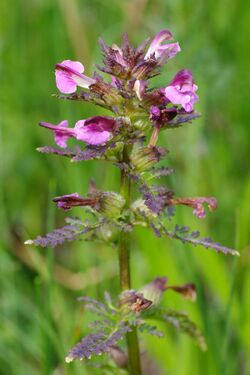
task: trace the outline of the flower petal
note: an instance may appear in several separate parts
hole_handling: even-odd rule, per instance
[[[174,104],[180,104],[184,108],[187,113],[193,111],[193,106],[198,99],[198,95],[195,93],[199,87],[193,83],[193,78],[192,73],[188,70],[180,70],[176,75],[171,82],[169,86],[166,87],[164,93],[166,98]]]
[[[78,86],[85,88],[89,88],[90,85],[95,83],[95,80],[82,74],[84,70],[84,66],[80,62],[68,60],[65,60],[61,63],[56,65],[56,84],[58,89],[63,93],[67,94],[74,93]]]
[[[158,33],[156,35],[152,41],[149,47],[145,56],[145,59],[148,59],[154,54],[164,41],[165,41],[173,39],[173,36],[171,32],[167,29],[163,29]]]
[[[115,121],[113,118],[102,116],[94,116],[84,120],[79,120],[75,125],[76,138],[85,142],[91,145],[99,145],[103,144],[108,141],[111,137],[115,126]]]
[[[162,64],[164,63],[169,59],[173,57],[181,50],[179,44],[180,43],[167,43],[163,44],[163,42],[173,39],[172,33],[167,29],[165,29],[156,34],[147,51],[145,56],[145,60],[147,60],[151,58],[155,58],[160,66]]]
[[[66,120],[64,120],[57,125],[49,124],[51,123],[40,122],[39,125],[48,129],[52,130],[54,133],[54,135],[55,143],[59,146],[63,148],[66,148],[67,146],[67,142],[68,138],[76,136],[75,135],[74,129],[68,129],[68,121]]]

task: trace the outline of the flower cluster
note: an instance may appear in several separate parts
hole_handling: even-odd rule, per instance
[[[122,253],[129,253],[127,237],[137,225],[152,229],[157,237],[165,236],[193,245],[199,245],[225,254],[238,255],[237,251],[221,245],[205,237],[200,239],[200,233],[185,226],[172,225],[176,206],[181,205],[191,207],[195,216],[200,220],[206,216],[205,205],[211,212],[217,208],[217,200],[212,197],[176,197],[175,192],[164,186],[154,183],[155,179],[168,176],[173,172],[172,168],[158,165],[169,152],[165,148],[157,146],[158,137],[162,131],[186,125],[200,115],[193,109],[198,99],[197,88],[191,72],[183,68],[171,79],[158,88],[151,86],[151,79],[158,74],[166,63],[181,51],[179,43],[173,41],[173,36],[169,30],[163,29],[152,40],[148,39],[136,48],[132,46],[124,33],[121,47],[115,44],[109,46],[101,39],[100,44],[103,56],[103,65],[98,67],[100,74],[96,73],[91,77],[84,75],[84,66],[80,62],[69,60],[56,64],[56,85],[60,93],[56,96],[65,100],[89,102],[111,112],[109,116],[92,116],[85,119],[78,119],[73,127],[69,127],[66,119],[56,125],[46,122],[40,122],[40,126],[53,132],[56,147],[47,146],[39,148],[40,152],[53,154],[70,158],[74,163],[92,159],[109,161],[119,168],[121,175],[121,187],[119,193],[97,189],[92,181],[86,197],[76,192],[58,196],[53,199],[59,208],[68,211],[77,207],[82,207],[92,219],[66,218],[66,225],[26,243],[44,247],[49,246],[53,247],[81,238],[92,241],[103,242],[115,247],[120,243],[120,279],[123,292],[120,296],[119,303],[114,306],[109,298],[105,304],[84,298],[89,308],[104,319],[95,323],[98,329],[81,340],[70,352],[65,360],[70,361],[108,353],[117,364],[117,356],[122,357],[122,367],[126,367],[130,355],[117,346],[120,339],[125,335],[134,334],[135,328],[160,336],[159,332],[146,321],[147,317],[166,322],[196,339],[203,350],[206,346],[204,339],[194,323],[184,314],[174,310],[162,311],[157,308],[164,291],[173,290],[194,302],[196,298],[196,287],[191,283],[180,286],[168,285],[167,278],[157,278],[147,285],[137,290],[130,290],[129,267]],[[138,344],[134,349],[133,357],[139,357]],[[76,141],[75,147],[68,147],[69,139]],[[130,194],[137,190],[136,198]],[[132,373],[140,374],[138,362],[137,371]],[[132,183],[136,189],[129,189]],[[108,75],[108,79],[103,78],[103,74]],[[136,337],[132,341],[136,343]]]
[[[147,41],[137,48],[132,48],[125,34],[122,47],[115,45],[109,47],[101,40],[100,42],[104,57],[104,66],[98,68],[111,76],[111,82],[105,82],[102,77],[96,74],[92,78],[84,75],[84,66],[78,61],[65,60],[56,65],[56,86],[62,94],[71,94],[71,98],[78,98],[76,93],[79,88],[87,90],[79,96],[84,100],[88,100],[112,110],[117,117],[101,116],[95,116],[85,119],[78,120],[73,128],[68,128],[68,122],[65,120],[56,125],[41,121],[40,125],[53,131],[56,144],[63,148],[67,148],[67,140],[72,137],[89,145],[102,145],[113,139],[115,140],[125,136],[139,128],[143,127],[142,120],[148,125],[144,135],[150,132],[150,127],[157,125],[162,127],[176,116],[193,112],[195,102],[198,100],[197,89],[190,71],[184,70],[179,71],[169,84],[164,87],[153,90],[149,88],[149,79],[158,73],[160,67],[180,51],[179,43],[167,43],[174,38],[170,31],[166,29],[158,33],[146,49]],[[136,117],[138,121],[131,121]],[[132,138],[137,138],[135,133]]]

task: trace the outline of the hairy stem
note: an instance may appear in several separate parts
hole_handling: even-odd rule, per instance
[[[120,281],[120,285],[121,291],[131,289],[130,264],[130,233],[121,232],[120,236],[119,251],[119,261]],[[130,332],[126,336],[127,341],[128,353],[128,366],[130,375],[141,375],[140,358],[140,353],[136,327]],[[128,207],[130,202],[130,180],[126,174],[121,170],[121,190],[120,188],[121,195],[125,198],[126,202],[126,206]],[[123,154],[123,162],[126,162],[128,159],[128,151],[125,147]]]

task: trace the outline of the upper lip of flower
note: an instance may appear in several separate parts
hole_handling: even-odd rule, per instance
[[[108,141],[112,135],[113,131],[115,130],[116,122],[114,118],[106,116],[92,116],[85,120],[80,120],[76,123],[75,127],[76,137],[77,139],[82,140],[89,144],[95,145],[99,145],[104,143]]]
[[[177,73],[169,85],[165,88],[164,92],[165,96],[168,100],[174,104],[179,104],[183,107],[186,112],[190,112],[193,111],[193,107],[194,103],[198,100],[198,96],[196,93],[198,86],[194,84],[192,73],[188,70],[184,69]]]
[[[60,123],[59,125],[55,125],[45,122],[39,122],[40,127],[41,126],[49,129],[62,134],[63,135],[73,136],[72,137],[75,135],[74,129],[66,127],[60,126]]]
[[[56,69],[69,73],[71,73],[80,77],[81,79],[84,75],[83,74],[70,67],[65,65],[62,63],[57,63],[56,65]]]
[[[173,36],[171,32],[167,29],[163,29],[158,33],[156,35],[153,39],[145,55],[145,60],[147,60],[153,57],[160,63],[163,63],[165,59],[171,58],[172,57],[181,50],[178,42],[174,43],[167,43],[163,44],[163,42],[168,41],[173,39]]]
[[[98,199],[95,197],[81,197],[78,193],[75,193],[71,194],[60,196],[53,198],[53,201],[57,204],[59,208],[63,208],[64,210],[68,210],[72,208],[72,207],[81,206],[89,206],[94,208],[98,203]]]
[[[82,74],[84,70],[84,66],[80,63],[76,61],[66,60],[61,63],[56,64],[56,83],[59,90],[63,93],[71,93],[75,92],[78,86],[85,88],[89,88],[92,84],[96,83],[96,80]]]

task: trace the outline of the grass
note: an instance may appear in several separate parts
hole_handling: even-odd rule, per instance
[[[167,83],[176,71],[185,66],[192,70],[199,86],[200,99],[198,109],[203,115],[194,125],[164,135],[161,142],[170,149],[169,164],[175,167],[176,173],[165,181],[181,195],[212,195],[219,199],[219,209],[201,223],[185,208],[178,210],[178,224],[187,224],[229,246],[238,248],[242,257],[235,259],[203,250],[156,238],[142,230],[135,232],[133,258],[133,283],[137,288],[157,275],[167,275],[174,284],[195,281],[198,287],[198,302],[193,305],[171,294],[165,297],[166,304],[188,312],[192,318],[199,322],[205,333],[210,349],[202,354],[188,338],[174,335],[166,330],[167,339],[146,339],[146,346],[161,366],[164,374],[179,375],[249,374],[250,327],[249,312],[250,276],[248,270],[250,259],[250,218],[249,131],[250,109],[248,96],[250,80],[249,69],[250,58],[247,50],[250,34],[249,18],[250,8],[244,0],[230,0],[198,2],[191,0],[124,1],[112,0],[106,2],[85,0],[35,1],[14,0],[12,5],[7,1],[0,1],[0,79],[1,83],[0,154],[1,163],[0,216],[1,223],[0,254],[1,308],[0,373],[8,375],[59,374],[90,374],[90,370],[81,363],[66,365],[63,360],[68,349],[86,330],[84,315],[75,298],[84,294],[100,298],[104,290],[111,290],[114,295],[118,287],[117,268],[114,250],[82,242],[55,251],[25,248],[23,241],[61,222],[63,214],[54,210],[49,200],[54,195],[77,191],[85,193],[91,176],[95,178],[97,185],[107,189],[116,188],[117,172],[99,163],[72,164],[52,156],[43,156],[35,151],[36,147],[51,143],[51,135],[36,126],[42,120],[56,123],[67,117],[71,124],[77,120],[97,113],[93,106],[57,100],[50,95],[55,92],[53,69],[55,62],[68,58],[84,61],[87,73],[94,69],[93,63],[101,61],[96,39],[101,35],[108,43],[119,42],[122,31],[128,31],[133,42],[137,43],[164,27],[170,28],[184,51],[168,64],[162,79]]]

